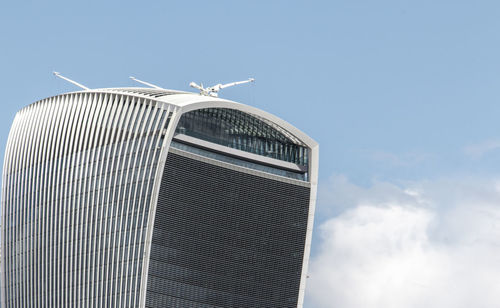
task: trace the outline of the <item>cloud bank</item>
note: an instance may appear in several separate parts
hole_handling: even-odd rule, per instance
[[[498,307],[500,300],[500,182],[495,180],[481,180],[473,179],[429,181],[398,186],[388,183],[377,183],[369,188],[357,187],[342,177],[335,177],[320,194],[318,209],[321,217],[328,213],[334,213],[333,207],[342,209],[334,217],[323,221],[319,226],[320,238],[319,247],[310,261],[305,307],[367,308],[374,307],[395,308],[432,307]]]

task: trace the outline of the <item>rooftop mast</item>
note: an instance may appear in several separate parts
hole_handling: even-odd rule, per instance
[[[55,72],[54,70],[53,74],[57,77],[58,77],[75,85],[85,90],[90,90],[89,88],[79,83],[61,75],[59,72]]]
[[[137,82],[148,86],[153,88],[158,89],[165,90],[165,89],[155,85],[138,79],[132,76],[128,77],[133,80]]]
[[[199,85],[194,82],[189,83],[190,86],[199,90],[201,95],[216,97],[218,97],[218,92],[222,89],[233,86],[246,83],[253,82],[256,80],[253,78],[249,78],[248,80],[240,81],[224,84],[218,84],[211,87],[203,88],[203,84]]]

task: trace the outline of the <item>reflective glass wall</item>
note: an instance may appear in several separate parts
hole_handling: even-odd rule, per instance
[[[294,137],[265,120],[237,110],[224,108],[208,108],[197,110],[184,114],[180,120],[176,130],[177,133],[183,134],[232,148],[292,163],[303,166],[308,166],[308,149],[304,144]]]

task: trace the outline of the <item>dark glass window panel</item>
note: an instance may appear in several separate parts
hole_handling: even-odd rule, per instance
[[[158,200],[151,250],[146,301],[146,307],[243,307],[293,307],[297,305],[306,231],[310,188],[300,186],[221,167],[170,152],[165,167]]]

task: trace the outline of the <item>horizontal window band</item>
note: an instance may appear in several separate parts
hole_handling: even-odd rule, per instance
[[[304,173],[308,172],[307,167],[284,161],[259,155],[252,153],[232,148],[227,147],[183,134],[176,134],[173,139],[178,142],[184,143],[189,145],[211,151],[240,159],[265,165],[289,171],[300,173]]]

